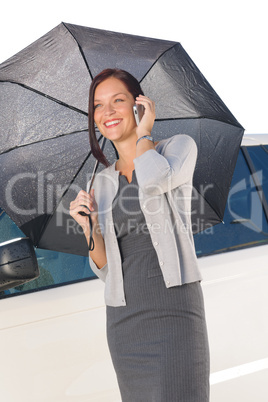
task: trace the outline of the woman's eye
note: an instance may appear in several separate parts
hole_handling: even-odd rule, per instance
[[[122,101],[124,100],[119,98],[114,101],[116,102],[124,102]]]
[[[97,104],[95,105],[94,106],[94,110],[101,106],[101,104]]]

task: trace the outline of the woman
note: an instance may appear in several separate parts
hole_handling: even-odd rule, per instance
[[[111,355],[117,376],[123,402],[207,402],[209,398],[209,353],[200,274],[198,269],[191,229],[191,202],[192,180],[197,154],[195,142],[187,135],[177,135],[155,144],[151,135],[155,117],[155,103],[144,95],[137,80],[127,72],[115,69],[107,69],[94,78],[90,88],[89,111],[89,128],[92,153],[108,167],[97,175],[90,194],[82,190],[70,206],[70,213],[82,227],[89,243],[89,231],[88,218],[78,213],[90,211],[93,227],[94,250],[90,251],[90,264],[93,270],[105,283],[105,298],[107,306],[107,336]],[[99,148],[94,129],[94,122],[104,137],[112,141],[119,155],[118,160],[110,166]],[[134,104],[143,106],[144,113],[137,127],[133,112]]]

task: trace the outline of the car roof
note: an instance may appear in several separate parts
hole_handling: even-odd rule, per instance
[[[268,134],[245,134],[243,137],[242,141],[242,145],[250,146],[259,145],[264,144],[262,145],[268,144]]]

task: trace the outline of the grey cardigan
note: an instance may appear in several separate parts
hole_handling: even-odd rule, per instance
[[[160,141],[156,146],[156,150],[149,150],[134,160],[136,176],[139,187],[139,199],[158,259],[165,283],[167,288],[201,280],[201,276],[197,263],[191,227],[191,209],[192,179],[197,157],[197,148],[193,138],[182,134]],[[105,301],[108,306],[122,306],[126,305],[123,280],[121,259],[112,217],[112,203],[118,189],[118,180],[119,172],[115,170],[115,163],[96,175],[94,183],[95,197],[98,204],[98,218],[106,249],[107,264],[99,269],[90,257],[90,266],[96,275],[105,282]]]

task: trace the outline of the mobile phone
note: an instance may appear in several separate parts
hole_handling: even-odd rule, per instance
[[[144,106],[142,105],[134,105],[133,107],[133,111],[137,126],[138,125],[139,125],[141,119],[144,113]]]

